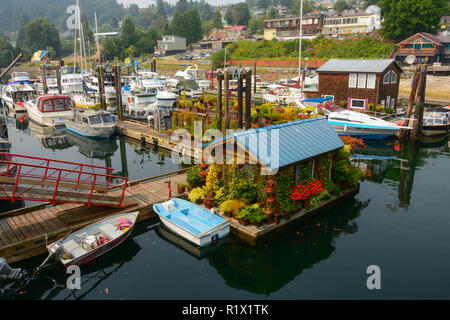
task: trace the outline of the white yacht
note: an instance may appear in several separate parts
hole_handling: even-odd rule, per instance
[[[43,126],[56,127],[65,125],[65,118],[71,114],[74,107],[73,101],[69,96],[65,95],[52,95],[49,94],[45,95],[38,96],[33,99],[26,102],[25,105],[28,113],[28,117],[33,121]]]
[[[61,80],[62,88],[62,93],[67,94],[71,96],[78,94],[83,93],[83,75],[78,68],[68,67],[63,67],[62,70]]]
[[[2,88],[1,94],[0,96],[4,103],[8,108],[10,112],[26,112],[26,107],[25,109],[24,103],[29,100],[33,99],[36,94],[35,89],[28,83],[10,83]]]
[[[108,104],[107,110],[112,113],[117,112],[117,101],[115,89],[114,78],[111,74],[105,74],[104,86],[106,103]],[[95,76],[91,76],[87,78],[85,82],[88,88],[98,93],[99,93],[99,89],[98,78]]]

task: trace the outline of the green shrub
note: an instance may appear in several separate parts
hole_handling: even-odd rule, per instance
[[[220,206],[220,210],[224,212],[231,212],[235,213],[240,209],[246,206],[246,204],[243,200],[237,199],[233,199],[231,200],[227,200],[223,202]]]
[[[187,171],[187,175],[186,180],[191,186],[195,186],[201,180],[201,176],[200,171],[201,171],[199,167],[196,166],[191,168]]]
[[[347,101],[346,100],[342,100],[340,103],[340,107],[345,108],[347,107]]]
[[[202,188],[198,187],[200,188],[195,188],[189,193],[188,197],[191,202],[196,202],[200,200],[204,200],[206,195],[206,191]]]
[[[259,204],[252,204],[254,205],[244,207],[240,209],[237,213],[237,218],[247,220],[251,223],[258,223],[264,220],[267,216],[265,212],[264,212],[262,208],[260,208]]]

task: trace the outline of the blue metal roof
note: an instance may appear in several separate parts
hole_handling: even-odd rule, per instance
[[[244,131],[235,133],[224,138],[215,141],[209,144],[217,144],[222,140],[226,140],[231,138],[241,145],[260,162],[272,170],[298,162],[341,148],[344,144],[329,123],[325,117],[315,117],[309,119],[294,121],[282,124]],[[271,153],[273,149],[278,156],[278,161],[274,160]]]

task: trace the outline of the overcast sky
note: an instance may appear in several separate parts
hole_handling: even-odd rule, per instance
[[[117,0],[117,2],[122,3],[126,6],[127,6],[132,3],[135,3],[142,8],[146,8],[147,7],[151,4],[156,2],[153,0]],[[219,4],[227,4],[232,3],[245,2],[245,0],[205,0],[210,4],[216,5]],[[172,4],[176,4],[177,0],[164,0]]]

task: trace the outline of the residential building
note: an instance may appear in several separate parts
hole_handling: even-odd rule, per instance
[[[237,39],[237,38],[241,38],[246,37],[248,33],[248,29],[247,26],[232,26],[226,31],[228,31],[229,37]]]
[[[381,18],[379,13],[367,13],[359,13],[339,15],[330,16],[324,18],[323,23],[323,28],[322,33],[329,36],[334,37],[344,37],[349,35],[360,34],[370,34],[374,33],[381,28]]]
[[[265,26],[264,33],[264,40],[271,40],[275,38],[279,40],[290,40],[299,37],[300,23],[299,17],[289,17],[287,18],[283,18],[269,19],[264,21]],[[323,16],[319,14],[320,15],[309,15],[303,17],[302,26],[302,36],[305,38],[314,38],[320,35],[322,28]]]
[[[171,55],[169,54],[174,54],[187,51],[186,50],[186,40],[185,38],[174,35],[163,35],[161,40],[157,40],[158,48],[159,53],[162,54]]]
[[[405,61],[406,58],[410,56],[414,59],[412,64],[422,63],[431,64],[435,62],[450,63],[449,52],[449,36],[447,32],[442,32],[440,37],[424,32],[421,33],[418,33],[408,38],[397,44],[398,48],[396,55],[396,60],[403,63],[404,61],[411,65],[411,61]]]
[[[399,88],[400,76],[403,71],[399,64],[393,59],[376,59],[372,60],[354,59],[330,59],[317,70],[319,78],[319,87],[317,93],[310,95],[310,97],[331,97],[338,105],[343,101],[347,101],[347,108],[356,111],[368,111],[368,104],[378,105],[382,105],[388,108],[395,109],[397,105]]]

